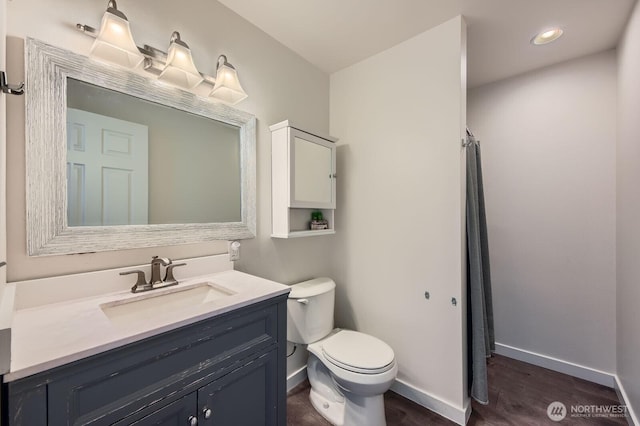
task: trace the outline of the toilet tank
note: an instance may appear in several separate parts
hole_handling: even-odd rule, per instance
[[[329,278],[317,278],[292,285],[287,304],[287,340],[291,342],[306,344],[315,342],[326,336],[333,330],[334,322],[335,282]]]

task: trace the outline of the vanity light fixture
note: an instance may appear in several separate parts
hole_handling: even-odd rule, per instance
[[[535,45],[542,45],[550,43],[556,40],[563,35],[563,29],[555,27],[557,28],[552,28],[542,31],[535,36],[531,39],[531,43]]]
[[[158,77],[159,79],[184,88],[192,89],[202,82],[203,78],[200,74],[195,65],[189,47],[185,42],[181,40],[179,32],[175,31],[172,34],[165,67]]]
[[[115,0],[109,0],[107,10],[103,17],[99,31],[89,25],[77,24],[77,29],[87,35],[93,37],[95,41],[90,51],[91,56],[129,68],[136,68],[144,60],[144,70],[157,76],[159,80],[190,90],[194,88],[203,82],[214,87],[208,96],[229,104],[235,104],[249,97],[240,84],[236,69],[228,63],[225,55],[219,55],[216,70],[217,74],[216,79],[198,71],[195,65],[188,45],[181,38],[177,30],[172,33],[169,48],[167,53],[148,45],[141,48],[136,45],[131,34],[129,22],[124,14],[117,9]]]
[[[236,69],[231,64],[227,62],[227,57],[224,55],[220,55],[217,64],[216,77],[214,87],[209,96],[216,98],[230,104],[235,104],[247,98],[248,96],[242,87],[239,81]]]
[[[135,68],[144,60],[144,56],[140,53],[133,39],[131,32],[129,23],[125,15],[117,9],[117,5],[115,0],[109,0],[107,9],[102,19],[100,29],[90,51],[90,55],[99,59],[114,63],[131,68]]]

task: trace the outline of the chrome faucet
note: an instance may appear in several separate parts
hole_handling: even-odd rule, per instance
[[[160,258],[157,256],[153,256],[151,263],[151,277],[149,282],[146,283],[145,272],[141,270],[133,270],[122,272],[119,275],[137,274],[137,280],[131,289],[132,294],[175,285],[179,283],[175,278],[173,274],[173,269],[180,266],[185,266],[187,263],[182,263],[174,264],[170,258]],[[161,266],[166,266],[164,280],[161,276]]]
[[[149,284],[153,285],[163,283],[163,281],[161,277],[161,273],[160,266],[168,266],[172,263],[171,259],[167,258],[160,258],[157,256],[153,256],[151,263],[151,276]]]

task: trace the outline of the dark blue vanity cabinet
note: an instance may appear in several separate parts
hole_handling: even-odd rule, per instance
[[[192,324],[31,376],[4,384],[7,406],[3,415],[3,424],[31,426],[50,425],[156,425],[285,426],[286,420],[286,294]]]

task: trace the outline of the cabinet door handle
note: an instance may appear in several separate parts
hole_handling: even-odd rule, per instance
[[[190,426],[196,426],[198,424],[198,420],[197,417],[192,415],[193,416],[189,416],[188,421]]]
[[[203,414],[205,419],[209,419],[210,418],[212,414],[212,410],[206,407],[204,407],[203,410]]]

